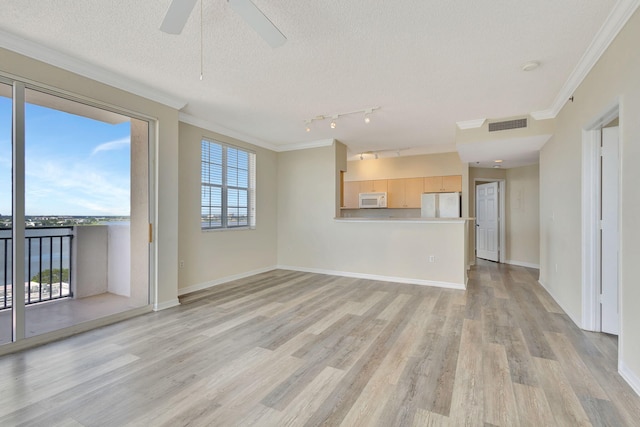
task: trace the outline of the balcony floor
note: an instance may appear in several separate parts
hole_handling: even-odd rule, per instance
[[[30,337],[72,326],[88,321],[129,310],[134,308],[130,302],[130,298],[109,293],[105,293],[97,295],[78,299],[62,299],[33,305],[26,307],[26,336]],[[11,330],[12,312],[10,309],[0,312],[0,344],[11,342]]]

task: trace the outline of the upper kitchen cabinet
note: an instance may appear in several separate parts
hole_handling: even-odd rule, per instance
[[[359,208],[359,199],[360,185],[361,181],[345,181],[343,184],[343,200],[344,204],[343,207],[348,208],[352,208],[356,209]]]
[[[360,193],[381,192],[388,192],[388,180],[384,179],[382,180],[375,180],[359,181],[360,185]]]
[[[423,178],[404,178],[402,179],[391,179],[387,181],[388,203],[388,208],[421,208],[421,195],[423,192]]]
[[[442,176],[424,177],[424,193],[441,192],[462,192],[462,175],[453,175],[451,176]]]

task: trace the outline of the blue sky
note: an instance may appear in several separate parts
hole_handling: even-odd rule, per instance
[[[27,103],[25,108],[26,124],[26,188],[25,199],[26,215],[129,215],[130,203],[129,197],[130,179],[130,123],[110,124]],[[0,96],[0,214],[9,215],[11,211],[11,100]]]

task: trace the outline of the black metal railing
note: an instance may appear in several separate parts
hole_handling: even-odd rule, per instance
[[[73,227],[40,227],[25,229],[25,304],[33,304],[72,296],[71,287],[72,246],[73,232]],[[12,241],[10,229],[0,229],[0,293],[0,310],[11,308],[13,299],[12,270]]]

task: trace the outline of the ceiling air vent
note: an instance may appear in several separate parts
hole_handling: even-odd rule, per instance
[[[499,131],[506,130],[522,128],[527,128],[527,119],[525,118],[523,119],[519,119],[499,122],[489,123],[489,132]]]

